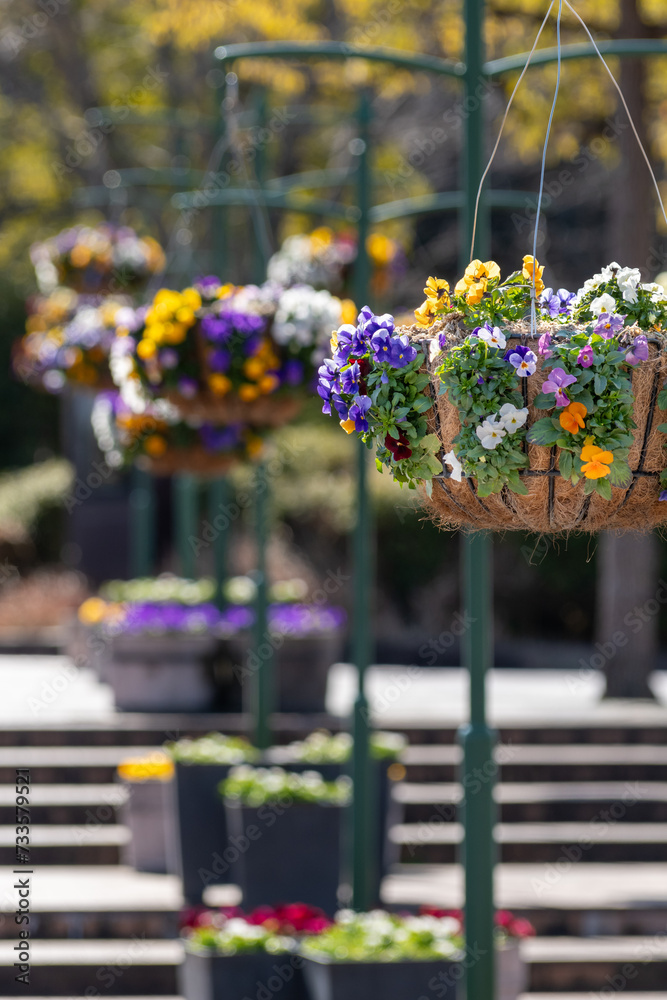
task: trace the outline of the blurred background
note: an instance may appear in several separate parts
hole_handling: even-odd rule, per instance
[[[349,166],[354,154],[356,96],[368,87],[373,113],[372,202],[379,203],[457,189],[464,117],[456,82],[361,62],[296,64],[275,59],[238,64],[236,75],[226,77],[214,55],[216,46],[245,41],[338,39],[360,46],[381,45],[456,59],[461,55],[463,29],[460,3],[289,0],[278,7],[270,0],[153,0],[119,4],[101,0],[15,0],[0,11],[0,381],[0,641],[8,650],[57,647],[77,606],[105,580],[131,576],[129,530],[130,475],[117,471],[91,490],[85,480],[101,457],[90,429],[90,408],[73,393],[36,392],[12,375],[11,358],[37,288],[29,247],[73,224],[123,223],[157,239],[166,250],[166,270],[151,286],[182,287],[196,276],[212,273],[235,283],[263,280],[266,260],[289,235],[308,232],[325,221],[316,214],[202,204],[197,210],[179,207],[177,195]],[[667,575],[665,547],[657,537],[573,537],[555,540],[514,533],[495,539],[496,666],[589,667],[597,649],[620,626],[630,642],[607,662],[608,694],[650,698],[647,675],[662,665],[667,623],[653,612],[636,634],[627,616],[653,598]],[[585,61],[567,64],[549,152],[544,227],[538,254],[548,285],[574,290],[609,261],[640,267],[646,281],[666,271],[665,235],[632,131],[601,65]],[[458,537],[424,521],[415,497],[373,471],[375,580],[374,609],[375,662],[457,665],[458,644],[428,645],[450,627],[459,606]],[[273,482],[269,568],[273,583],[299,578],[316,590],[332,566],[350,577],[350,533],[355,517],[354,445],[314,402],[309,413],[277,436],[276,447],[286,458]],[[371,307],[401,316],[419,305],[426,276],[457,279],[459,243],[455,213],[442,212],[376,225],[373,231],[400,246],[401,268],[373,285]],[[535,69],[517,95],[490,178],[491,187],[535,192],[545,123],[555,84],[555,67]],[[663,58],[612,63],[660,179],[667,159],[667,77]],[[582,0],[576,6],[597,37],[664,37],[667,13],[661,0]],[[486,39],[489,59],[529,50],[545,10],[539,0],[497,0],[487,6]],[[530,248],[535,213],[528,198],[524,208],[492,212],[492,255],[507,275]],[[166,480],[158,480],[158,544],[155,571],[181,570],[172,540],[172,495]],[[229,573],[248,574],[256,564],[251,526],[245,514],[232,526]],[[487,111],[489,153],[515,77],[480,85],[479,97]],[[333,182],[319,195],[352,206],[355,191]],[[582,40],[581,31],[566,12],[566,41]],[[196,575],[211,573],[211,551],[200,552]],[[231,473],[233,491],[244,491],[248,472]],[[338,602],[351,607],[349,584]]]

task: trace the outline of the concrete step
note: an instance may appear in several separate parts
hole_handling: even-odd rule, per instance
[[[667,979],[667,942],[663,933],[660,937],[552,938],[535,938],[522,941],[521,952],[529,968],[529,986],[532,991],[609,991],[610,996],[617,994],[625,998],[627,989],[637,992],[664,990]]]
[[[129,756],[147,756],[156,752],[156,744],[144,746],[89,746],[84,749],[79,746],[36,746],[14,747],[0,746],[0,784],[14,784],[16,769],[29,769],[32,784],[104,784],[113,782],[118,764]]]
[[[667,862],[667,824],[619,822],[612,822],[576,823],[532,823],[498,824],[494,830],[501,860],[505,862],[531,863],[572,864],[580,861],[593,862]],[[458,846],[462,837],[462,829],[459,823],[435,821],[426,823],[399,824],[390,831],[392,841],[401,845],[401,861],[437,864],[452,864],[456,859]]]
[[[153,996],[177,995],[177,969],[183,954],[180,940],[151,940],[145,934],[125,939],[111,940],[30,940],[30,985],[16,981],[14,941],[0,941],[0,993],[5,996],[100,996]]]
[[[498,774],[504,782],[555,782],[624,781],[667,781],[667,745],[634,743],[624,744],[584,743],[575,745],[551,744],[516,744],[504,743],[496,749],[496,760],[499,765]],[[406,768],[406,779],[411,782],[451,782],[457,780],[461,753],[457,745],[430,745],[424,742],[408,746],[403,753],[402,760]],[[598,732],[594,735],[598,738],[602,735]]]
[[[121,847],[128,842],[130,835],[126,827],[118,825],[92,823],[77,825],[31,826],[28,859],[31,867],[42,865],[113,865],[119,863]],[[14,866],[16,859],[16,826],[0,826],[0,865]]]
[[[128,789],[120,784],[59,784],[41,785],[31,782],[29,798],[30,820],[32,824],[61,824],[90,826],[117,822],[116,810],[128,800]],[[0,824],[14,824],[16,813],[16,789],[14,785],[0,785]]]
[[[499,806],[499,817],[503,823],[534,823],[620,821],[667,823],[667,782],[628,781],[624,782],[543,782],[501,783],[494,788],[494,797]],[[402,782],[394,786],[393,793],[395,799],[404,805],[406,823],[455,821],[462,795],[461,786],[454,783],[422,783]]]

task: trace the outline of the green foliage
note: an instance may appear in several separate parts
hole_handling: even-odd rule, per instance
[[[300,773],[290,772],[278,767],[266,768],[256,768],[246,765],[233,768],[227,779],[219,784],[219,793],[225,798],[253,807],[257,807],[270,802],[315,804],[326,805],[348,805],[351,793],[351,781],[344,775],[333,781],[325,781],[317,771],[307,771]]]
[[[463,942],[460,922],[455,917],[401,916],[377,910],[369,913],[354,913],[350,911],[343,911],[337,915],[335,924],[315,936],[304,940],[301,948],[303,955],[315,957],[321,956],[333,961],[363,961],[386,962],[455,959],[460,956]]]
[[[63,459],[54,458],[26,468],[0,475],[0,537],[10,542],[19,543],[26,541],[30,536],[39,518],[49,509],[62,506],[70,490],[73,480],[73,472],[70,463]]]

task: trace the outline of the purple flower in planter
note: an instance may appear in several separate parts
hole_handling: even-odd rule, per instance
[[[649,354],[647,338],[645,334],[641,334],[634,338],[632,348],[627,352],[625,360],[629,364],[633,366],[643,361],[648,360]]]
[[[196,379],[186,376],[182,376],[177,382],[178,389],[182,396],[186,398],[191,398],[195,396],[198,388],[198,384]]]
[[[159,362],[163,369],[174,369],[178,364],[178,354],[173,348],[165,348],[159,352]]]
[[[509,348],[503,358],[511,363],[517,372],[520,377],[526,377],[534,373],[536,369],[537,357],[529,348],[518,344],[516,347]]]
[[[231,425],[224,427],[219,427],[208,424],[203,424],[199,430],[200,437],[205,448],[210,451],[220,452],[229,451],[237,447],[241,442],[241,425]]]
[[[570,311],[572,301],[575,297],[575,293],[568,292],[565,288],[561,288],[554,292],[553,288],[546,288],[538,299],[538,303],[542,311],[548,314],[551,318],[555,318],[559,315],[568,315]]]
[[[592,346],[589,344],[582,348],[579,352],[577,358],[577,363],[584,368],[588,368],[592,366],[594,359]]]
[[[390,314],[375,315],[368,306],[364,306],[358,316],[357,324],[359,329],[363,331],[367,340],[371,339],[373,335],[379,331],[385,331],[392,335],[395,328],[394,317]]]
[[[282,381],[291,386],[297,386],[302,383],[304,375],[304,364],[297,359],[288,359],[284,365],[281,374]]]
[[[447,338],[445,333],[440,333],[438,336],[438,340],[439,346],[441,350],[445,350],[447,345]]]
[[[340,384],[343,392],[350,394],[355,394],[359,392],[359,381],[361,374],[359,364],[355,362],[347,368],[341,373]]]
[[[366,395],[358,395],[349,410],[348,419],[354,420],[356,432],[366,432],[370,429],[366,416],[372,404],[370,397]]]
[[[543,394],[555,393],[556,400],[555,405],[561,407],[567,406],[570,401],[564,390],[567,386],[576,383],[576,378],[566,372],[560,366],[552,369],[547,380],[542,385],[541,390]]]
[[[667,501],[667,489],[663,490],[662,490],[659,497],[659,501]]]
[[[547,332],[538,337],[538,352],[543,358],[547,359],[553,355],[553,351],[550,349],[551,341],[551,334]]]
[[[230,352],[222,348],[218,348],[211,351],[208,358],[210,368],[213,372],[222,373],[227,372],[231,363],[231,356]]]
[[[624,315],[601,313],[598,318],[594,331],[595,333],[601,335],[604,339],[609,339],[619,333],[623,328],[626,316]]]

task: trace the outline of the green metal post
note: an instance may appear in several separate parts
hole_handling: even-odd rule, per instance
[[[211,481],[208,486],[208,519],[213,531],[213,571],[215,583],[215,603],[221,609],[224,605],[224,587],[227,571],[228,538],[229,524],[224,511],[229,502],[230,496],[229,483],[226,477],[221,477]],[[218,527],[218,523],[225,523],[225,528]]]
[[[186,578],[194,579],[196,572],[195,548],[192,543],[198,534],[199,523],[198,498],[198,485],[194,477],[190,475],[179,475],[172,478],[172,492],[174,511],[174,532],[181,575]]]
[[[262,750],[271,745],[271,714],[274,704],[273,649],[270,640],[268,625],[268,583],[266,558],[268,541],[269,483],[267,468],[263,463],[257,470],[255,500],[255,527],[257,550],[257,561],[256,580],[257,586],[254,664],[251,669],[255,745]]]
[[[375,856],[372,830],[374,794],[369,756],[369,713],[365,690],[365,674],[371,658],[371,630],[370,625],[372,576],[371,549],[371,519],[367,479],[367,448],[359,441],[357,460],[357,519],[354,537],[354,587],[353,658],[358,674],[358,687],[353,713],[353,733],[354,745],[352,767],[353,786],[352,829],[352,873],[353,905],[356,910],[364,910],[377,901],[371,898],[374,870],[379,861]],[[371,110],[368,93],[362,93],[358,113],[359,136],[352,148],[359,158],[358,173],[358,249],[354,278],[354,293],[358,309],[366,304],[369,281],[369,263],[366,247],[368,233],[371,187],[369,150]]]
[[[148,472],[133,467],[131,474],[131,490],[129,499],[130,533],[130,570],[133,577],[150,576],[153,569],[155,557],[155,534],[156,512],[154,480]]]
[[[466,982],[466,996],[471,1000],[495,1000],[494,891],[493,882],[495,855],[494,833],[493,760],[494,736],[486,721],[486,674],[491,662],[493,617],[491,571],[492,543],[490,534],[466,533],[462,540],[462,567],[463,601],[470,625],[465,637],[464,661],[469,673],[470,695],[470,723],[461,727],[459,738],[463,751],[461,780],[464,789],[462,816],[464,835],[462,858],[465,868]],[[466,60],[465,87],[467,114],[463,172],[463,187],[465,194],[461,232],[461,265],[469,264],[476,195],[483,168],[484,144],[484,115],[479,86],[483,79],[484,54],[483,35],[484,0],[466,0]],[[477,245],[472,252],[486,257],[486,216],[482,203]]]

